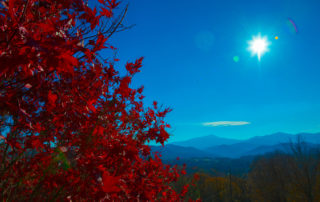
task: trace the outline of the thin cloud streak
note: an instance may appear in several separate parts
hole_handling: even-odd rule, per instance
[[[201,124],[204,126],[212,127],[225,126],[238,126],[251,124],[250,122],[242,121],[219,121],[215,122],[206,122]]]

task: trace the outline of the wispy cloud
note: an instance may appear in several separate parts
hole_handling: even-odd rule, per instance
[[[218,121],[216,122],[206,122],[201,124],[204,126],[212,127],[223,126],[235,126],[246,125],[250,124],[250,122],[242,121]]]

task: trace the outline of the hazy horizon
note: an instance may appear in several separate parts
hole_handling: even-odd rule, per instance
[[[280,134],[289,134],[295,136],[295,135],[304,134],[320,134],[320,132],[316,132],[312,133],[304,132],[293,133],[283,132],[279,131],[279,132],[265,134],[263,135],[253,135],[249,137],[242,137],[235,138],[219,136],[218,134],[212,134],[199,136],[195,136],[190,138],[184,139],[173,141],[170,140],[166,143],[169,144],[176,142],[182,142],[198,138],[201,138],[211,136],[215,136],[219,138],[223,138],[227,139],[243,141],[244,140],[248,140],[252,138],[259,137],[267,136],[271,135]]]

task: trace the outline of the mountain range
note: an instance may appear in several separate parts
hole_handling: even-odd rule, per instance
[[[178,157],[182,159],[195,158],[215,158],[219,157],[234,158],[239,158],[245,156],[261,155],[267,153],[277,151],[286,152],[290,152],[290,146],[298,141],[306,143],[304,145],[310,148],[320,148],[320,133],[302,133],[296,134],[278,133],[262,136],[256,136],[246,140],[239,140],[219,137],[214,135],[199,137],[184,141],[171,143],[164,146],[151,146],[152,151],[156,151],[161,153],[163,159],[167,160],[170,159],[174,159]]]

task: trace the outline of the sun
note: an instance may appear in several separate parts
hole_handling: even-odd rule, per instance
[[[253,36],[252,40],[247,43],[249,43],[249,47],[248,50],[251,51],[252,55],[257,55],[259,61],[261,60],[261,56],[266,52],[269,51],[268,47],[270,44],[266,36],[263,37],[262,38],[260,34],[256,36]]]

